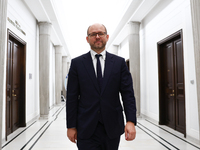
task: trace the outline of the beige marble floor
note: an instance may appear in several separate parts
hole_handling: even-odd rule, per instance
[[[62,105],[54,107],[50,112],[51,117],[47,120],[48,119],[42,119],[36,120],[31,123],[25,128],[21,128],[16,131],[8,137],[8,141],[3,142],[2,149],[5,150],[32,150],[30,149],[37,150],[77,150],[76,144],[70,142],[66,135],[66,126],[65,124],[66,120],[65,111],[65,107],[64,102]],[[136,140],[129,142],[125,140],[124,135],[121,136],[121,140],[119,150],[196,150],[200,149],[200,145],[187,139],[183,137],[183,135],[165,126],[160,126],[144,118],[138,118],[138,124],[136,128],[137,133]]]

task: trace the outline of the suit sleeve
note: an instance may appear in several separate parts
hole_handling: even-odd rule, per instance
[[[124,108],[126,119],[126,121],[130,121],[132,122],[136,125],[137,124],[136,113],[136,103],[134,94],[132,78],[127,66],[124,59],[123,58],[123,62],[121,68],[121,78],[120,87],[120,91],[122,98]]]
[[[68,78],[67,91],[66,109],[66,114],[67,128],[76,128],[77,124],[77,116],[78,106],[79,90],[79,83],[77,70],[75,61],[73,60],[72,59],[71,66],[69,72]]]

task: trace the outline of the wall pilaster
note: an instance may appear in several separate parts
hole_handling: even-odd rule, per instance
[[[109,47],[109,52],[114,54],[117,55],[118,55],[118,50],[119,46],[115,45],[113,45]]]
[[[57,105],[61,103],[61,99],[62,83],[62,46],[56,46],[55,49],[55,87],[56,103]]]
[[[67,56],[63,56],[62,59],[62,87],[63,95],[66,99],[66,92],[65,83],[66,77],[68,73],[68,60]]]
[[[49,112],[50,90],[49,86],[50,88],[50,49],[51,39],[50,41],[51,35],[51,24],[47,22],[39,22],[39,61],[39,78],[40,104],[40,117],[44,118],[48,118]]]
[[[194,46],[195,62],[196,77],[197,87],[197,92],[198,108],[199,123],[200,125],[200,1],[198,0],[190,0],[191,4],[192,25],[193,31]],[[199,138],[200,136],[200,130],[199,132]]]
[[[130,71],[132,76],[133,82],[133,86],[135,94],[137,110],[137,116],[141,115],[140,114],[140,45],[139,37],[140,23],[138,22],[129,22],[129,33],[130,33],[128,37],[129,45],[129,63]]]
[[[0,87],[0,147],[2,144],[2,121],[5,122],[2,120],[3,116],[3,102],[5,94],[5,86],[4,81],[6,80],[5,76],[6,72],[5,74],[6,68],[5,70],[6,64],[6,46],[6,34],[7,28],[6,30],[7,14],[7,0],[0,0],[0,19],[1,17],[0,24],[0,84],[1,82]],[[1,146],[0,148],[1,150]]]

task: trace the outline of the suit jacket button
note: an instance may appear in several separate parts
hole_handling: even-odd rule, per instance
[[[98,111],[98,113],[99,115],[100,111]]]

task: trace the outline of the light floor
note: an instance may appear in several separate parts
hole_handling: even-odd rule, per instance
[[[75,144],[69,141],[66,135],[66,124],[65,107],[65,103],[62,104],[51,109],[50,114],[51,118],[47,120],[48,119],[40,119],[35,121],[30,124],[25,128],[21,128],[16,131],[11,135],[9,136],[7,141],[2,143],[2,150],[32,150],[30,149],[37,150],[78,150]],[[124,135],[121,136],[121,140],[119,150],[196,150],[200,149],[200,145],[187,139],[183,137],[183,135],[165,126],[160,126],[146,119],[142,118],[138,118],[138,124],[136,127],[136,139],[133,141],[125,141]]]

